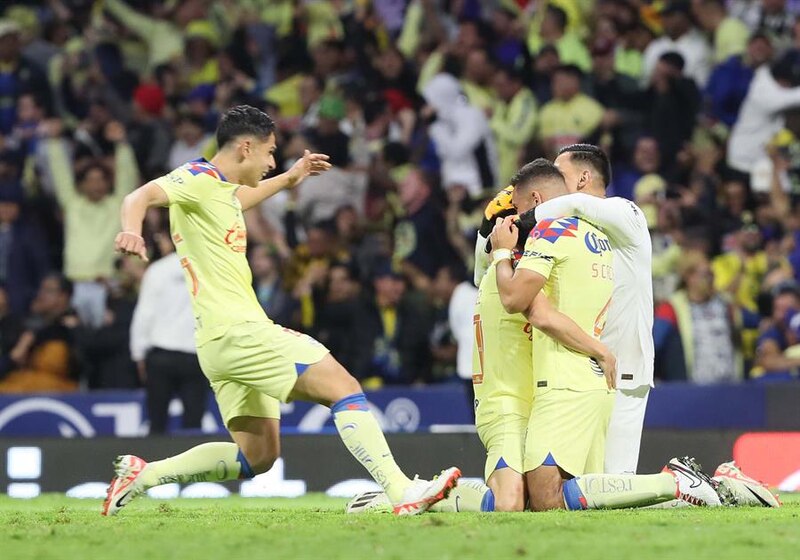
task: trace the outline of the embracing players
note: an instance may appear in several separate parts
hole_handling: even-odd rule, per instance
[[[397,515],[419,514],[446,496],[460,475],[458,468],[449,468],[433,481],[408,479],[397,465],[357,381],[313,338],[275,325],[264,313],[253,292],[251,274],[246,257],[246,233],[242,212],[285,188],[290,188],[309,175],[328,169],[327,156],[306,153],[289,172],[263,181],[262,177],[275,167],[276,127],[268,115],[252,107],[238,105],[222,116],[217,132],[218,152],[211,161],[199,160],[187,164],[127,195],[122,208],[122,232],[116,237],[117,250],[147,259],[141,228],[148,207],[169,206],[171,231],[192,297],[195,314],[198,357],[217,399],[222,417],[235,443],[205,443],[174,457],[149,463],[133,455],[118,456],[102,514],[112,515],[150,487],[172,482],[220,481],[251,477],[269,470],[279,454],[279,400],[300,399],[321,403],[331,408],[337,430],[348,449],[384,489]]]

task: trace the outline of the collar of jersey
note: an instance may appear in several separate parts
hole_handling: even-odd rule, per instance
[[[222,172],[219,169],[219,168],[203,157],[196,159],[191,161],[190,163],[203,163],[209,165],[220,177],[221,181],[225,182],[229,182]]]

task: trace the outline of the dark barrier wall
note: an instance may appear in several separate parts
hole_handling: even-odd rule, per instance
[[[701,386],[680,383],[659,385],[650,396],[645,423],[646,428],[685,430],[800,430],[800,383],[766,385],[762,384],[745,384],[729,386]],[[131,437],[147,434],[143,391],[113,391],[56,395],[0,395],[0,436],[37,437],[95,437],[110,436]],[[386,432],[452,432],[454,426],[471,425],[472,419],[462,385],[440,385],[423,388],[394,388],[368,393],[367,398]],[[282,405],[282,429],[284,433],[335,433],[328,409],[319,405],[296,402]],[[203,434],[225,434],[217,408],[210,396],[208,410],[203,422]],[[174,412],[171,429],[179,427],[179,411]]]
[[[0,492],[10,492],[8,484],[29,485],[15,488],[35,492],[64,492],[85,483],[96,483],[92,495],[102,495],[102,488],[111,476],[111,463],[116,454],[135,453],[149,460],[175,454],[200,443],[214,439],[206,437],[183,437],[179,438],[146,438],[46,439],[10,438],[0,439]],[[325,492],[346,480],[367,478],[366,474],[344,448],[338,437],[326,435],[296,435],[283,438],[283,460],[260,485],[267,490],[286,495],[297,495],[306,492]],[[484,452],[475,434],[407,434],[389,436],[389,441],[400,464],[409,475],[431,476],[449,465],[459,465],[467,477],[482,477]],[[683,432],[660,430],[647,430],[643,442],[639,472],[648,473],[658,472],[672,456],[693,455],[711,472],[718,464],[732,458],[734,443],[742,433],[738,431],[705,431]],[[800,462],[792,459],[777,479],[771,482],[776,485],[795,470],[800,469]],[[226,485],[233,492],[240,491],[240,483]],[[750,463],[762,456],[743,458]]]

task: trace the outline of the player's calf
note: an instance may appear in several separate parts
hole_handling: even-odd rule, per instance
[[[522,474],[518,473],[510,468],[495,469],[487,481],[487,485],[491,490],[494,500],[494,506],[493,511],[502,512],[520,512],[525,510],[526,496],[524,478]]]
[[[558,466],[542,465],[529,472],[525,475],[529,498],[530,506],[532,511],[545,511],[555,509],[565,509],[564,497],[562,491],[562,485],[564,476]]]

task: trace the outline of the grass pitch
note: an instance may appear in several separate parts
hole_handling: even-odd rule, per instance
[[[180,499],[165,501],[140,498],[114,518],[101,517],[99,501],[70,499],[59,495],[47,495],[31,500],[15,500],[0,495],[0,557],[4,560],[31,559],[112,559],[119,560],[265,558],[281,560],[297,558],[322,559],[344,558],[488,560],[498,558],[592,559],[597,558],[631,559],[660,558],[680,559],[709,558],[788,559],[800,556],[800,494],[783,496],[784,508],[774,510],[758,508],[594,511],[509,514],[428,514],[411,518],[397,518],[389,514],[343,515],[344,500],[312,495],[298,499]]]

